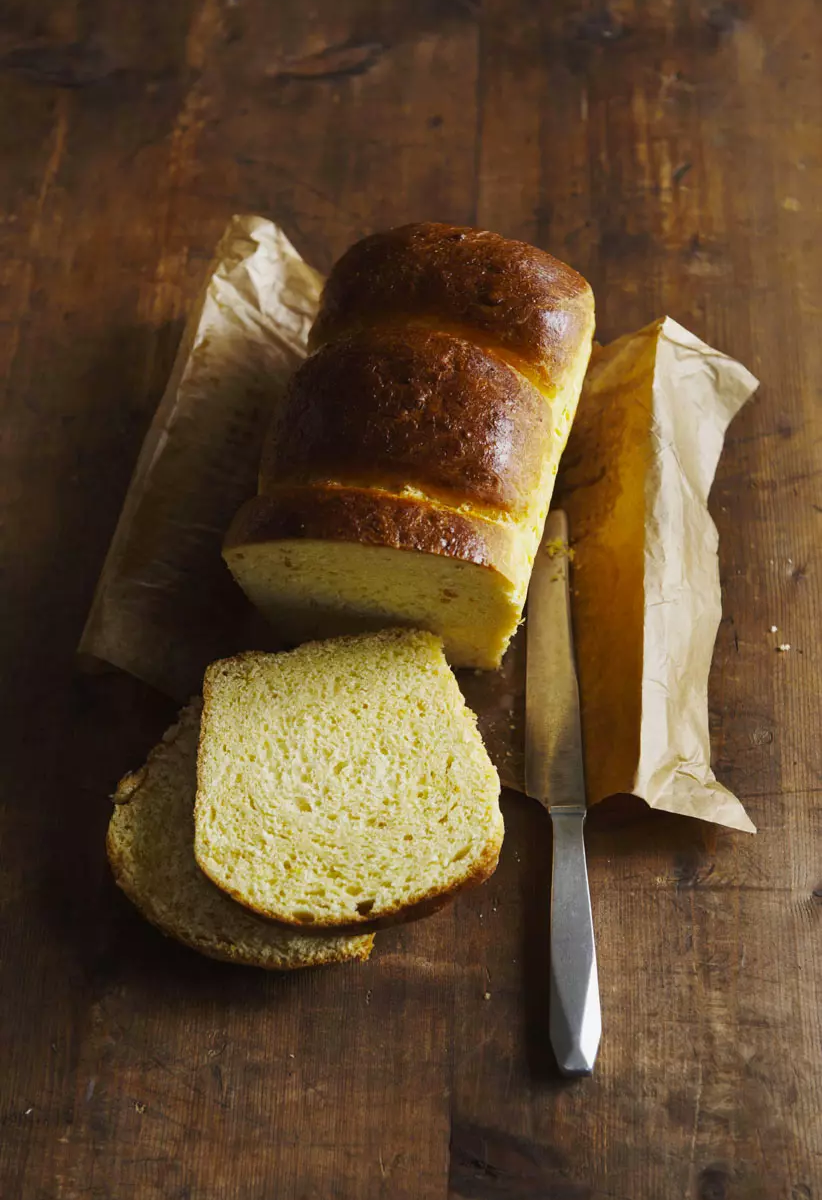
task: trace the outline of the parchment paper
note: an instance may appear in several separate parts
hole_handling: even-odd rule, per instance
[[[262,439],[287,378],[304,357],[307,335],[318,305],[323,278],[304,262],[278,227],[259,216],[234,217],[219,244],[204,287],[190,315],[169,382],[146,436],[105,563],[79,648],[82,657],[122,668],[182,701],[200,689],[205,666],[214,659],[251,647],[276,648],[276,635],[259,619],[234,583],[219,554],[223,535],[240,504],[255,492]]]
[[[706,684],[720,612],[716,530],[707,512],[707,499],[728,423],[757,385],[744,367],[705,345],[668,318],[595,351],[557,487],[557,499],[568,511],[575,553],[573,606],[591,803],[615,792],[634,792],[655,807],[753,831],[740,802],[717,783],[710,769]],[[305,354],[307,333],[318,304],[322,278],[302,260],[278,226],[258,216],[237,216],[230,222],[183,338],[171,378],[141,452],[79,647],[83,659],[124,669],[180,700],[199,690],[205,666],[216,657],[250,648],[277,648],[276,635],[253,613],[220,558],[221,538],[240,503],[254,493],[262,439],[289,375]],[[504,784],[522,791],[526,620],[498,673],[458,673]]]
[[[668,317],[594,352],[559,482],[557,500],[567,511],[575,550],[572,597],[590,802],[627,791],[644,798],[649,805],[753,832],[753,826],[738,800],[716,781],[710,767],[707,683],[721,611],[717,533],[706,504],[729,422],[758,385],[756,379],[738,363],[705,344]]]

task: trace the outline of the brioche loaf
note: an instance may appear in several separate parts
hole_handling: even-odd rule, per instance
[[[522,613],[530,572],[590,353],[594,316],[591,288],[577,273],[541,250],[479,230],[430,223],[407,226],[367,238],[351,248],[331,271],[309,343],[314,352],[297,372],[271,427],[260,467],[259,495],[240,509],[225,539],[224,556],[241,587],[288,640],[297,641],[393,624],[424,628],[440,634],[452,665],[496,668]]]
[[[498,779],[436,637],[423,631],[389,630],[382,633],[311,643],[285,654],[250,653],[213,664],[206,673],[195,820],[195,853],[201,869],[234,899],[265,916],[293,926],[352,929],[425,915],[463,886],[484,881],[495,869],[503,836]]]
[[[207,880],[195,863],[193,810],[196,790],[196,763],[202,704],[198,700],[187,707],[140,771],[121,780],[114,797],[115,809],[108,828],[107,851],[116,881],[145,917],[167,934],[210,957],[272,969],[288,969],[369,957],[373,937],[308,936],[265,922],[228,898]]]

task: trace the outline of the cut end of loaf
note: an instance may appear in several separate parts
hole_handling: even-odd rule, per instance
[[[219,887],[251,909],[273,920],[310,929],[346,928],[407,919],[470,884],[487,878],[496,866],[503,835],[498,779],[436,637],[421,631],[388,630],[378,634],[309,644],[284,655],[249,654],[214,664],[206,673],[204,714],[199,758],[195,850],[200,867]]]
[[[301,540],[273,538],[225,549],[226,562],[240,585],[285,643],[296,645],[307,641],[368,632],[401,625],[433,632],[442,638],[446,657],[453,666],[496,670],[522,615],[522,596],[492,568],[460,559],[343,541]]]
[[[314,937],[301,935],[261,921],[215,888],[197,867],[194,855],[194,811],[197,751],[202,707],[198,699],[181,712],[179,721],[152,752],[143,769],[122,779],[113,798],[116,807],[109,824],[106,846],[115,881],[145,917],[167,935],[211,958],[270,969],[283,970],[369,958],[373,937]]]

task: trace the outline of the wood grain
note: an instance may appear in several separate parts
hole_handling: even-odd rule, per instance
[[[10,0],[0,14],[0,351],[4,398],[1,491],[3,556],[0,925],[0,1195],[30,1200],[378,1198],[490,1200],[809,1200],[822,1194],[821,954],[820,549],[822,545],[822,251],[819,244],[822,13],[814,0],[609,0],[464,0],[291,2]],[[259,211],[279,219],[305,256],[324,270],[351,240],[375,228],[422,217],[478,223],[538,242],[585,272],[595,288],[603,340],[667,312],[761,376],[762,390],[732,426],[711,503],[720,532],[725,613],[710,686],[716,767],[761,829],[752,839],[612,803],[590,817],[589,850],[604,1009],[604,1043],[595,1078],[571,1086],[557,1078],[546,1040],[549,827],[539,806],[508,796],[504,858],[494,880],[428,921],[382,935],[373,962],[282,980],[201,960],[146,928],[113,889],[102,858],[109,789],[171,719],[168,703],[125,678],[77,679],[72,656],[135,458],[215,241],[232,211]]]

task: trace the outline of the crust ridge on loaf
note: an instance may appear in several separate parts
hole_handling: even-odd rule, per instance
[[[320,310],[308,340],[311,350],[353,329],[388,320],[417,319],[460,326],[503,351],[519,356],[551,389],[559,373],[573,365],[576,340],[590,332],[593,304],[589,285],[578,273],[551,255],[528,244],[487,231],[423,221],[372,235],[353,245],[335,265],[323,291]]]
[[[291,483],[357,482],[391,490],[413,487],[426,499],[437,499],[453,507],[482,506],[490,516],[521,517],[533,507],[552,438],[558,435],[542,394],[514,368],[466,340],[433,330],[380,328],[347,336],[320,348],[295,375],[280,416],[267,439],[260,470],[261,492],[273,491]]]

